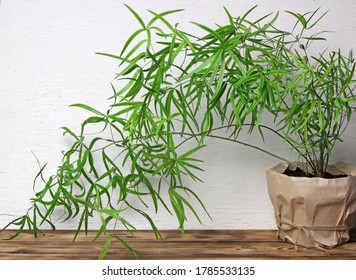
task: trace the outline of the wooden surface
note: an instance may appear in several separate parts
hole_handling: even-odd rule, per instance
[[[162,231],[164,242],[155,240],[152,231],[137,231],[134,237],[124,230],[116,233],[142,254],[145,259],[214,259],[334,259],[356,259],[356,242],[349,242],[329,251],[329,254],[316,249],[310,249],[299,247],[296,252],[294,245],[276,239],[276,231],[270,230],[187,230],[183,239],[178,231]],[[73,243],[74,231],[57,231],[53,232],[47,231],[45,235],[34,238],[32,234],[24,233],[15,239],[11,240],[0,240],[0,259],[49,259],[76,260],[97,259],[102,247],[106,240],[106,236],[92,243],[95,232],[89,232],[87,236],[82,232]],[[113,239],[105,259],[133,259],[132,255],[117,241]],[[0,238],[5,238],[14,233],[7,231],[0,234]]]

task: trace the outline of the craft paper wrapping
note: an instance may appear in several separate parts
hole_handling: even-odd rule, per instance
[[[356,221],[356,168],[342,162],[329,166],[327,171],[332,174],[346,174],[351,176],[340,178],[332,179],[297,177],[289,176],[282,174],[288,167],[288,163],[282,163],[269,170],[266,172],[268,191],[274,208],[278,230],[278,237],[282,240],[307,247],[332,248],[342,244],[349,240],[349,230]]]

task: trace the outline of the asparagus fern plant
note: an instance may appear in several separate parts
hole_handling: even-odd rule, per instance
[[[100,54],[118,60],[119,69],[115,79],[117,84],[112,85],[111,105],[106,112],[102,112],[89,105],[79,104],[71,105],[88,111],[93,115],[82,122],[79,133],[64,127],[64,133],[73,138],[73,146],[64,153],[62,163],[55,174],[45,180],[42,166],[35,180],[35,192],[31,207],[25,215],[11,222],[8,226],[19,226],[14,238],[25,229],[32,230],[36,236],[41,225],[46,224],[55,229],[51,216],[59,211],[63,212],[63,221],[78,217],[77,235],[81,230],[87,231],[89,219],[95,216],[100,217],[101,226],[95,239],[105,233],[108,228],[135,230],[134,223],[125,216],[128,210],[134,211],[143,216],[150,224],[156,238],[161,238],[160,231],[146,209],[152,206],[156,213],[161,208],[177,217],[179,228],[183,234],[188,210],[200,221],[198,214],[190,201],[195,198],[205,210],[203,203],[187,183],[186,177],[199,182],[200,161],[196,154],[205,147],[205,138],[210,137],[231,141],[260,150],[284,161],[290,161],[263,149],[238,140],[239,133],[245,128],[249,132],[258,131],[263,139],[265,130],[271,131],[289,143],[297,159],[303,159],[312,169],[308,172],[323,178],[333,148],[350,120],[355,109],[354,80],[355,63],[351,51],[347,57],[339,51],[312,56],[306,51],[312,42],[325,40],[322,33],[308,34],[325,14],[318,16],[319,11],[303,14],[288,12],[297,22],[290,32],[276,27],[278,14],[270,14],[252,21],[253,8],[243,15],[234,18],[226,8],[226,23],[212,27],[192,22],[201,31],[196,35],[181,30],[178,24],[172,24],[168,19],[170,15],[182,10],[173,10],[160,13],[149,11],[152,17],[147,23],[131,8],[126,6],[137,20],[139,27],[127,40],[120,54]],[[111,241],[116,238],[128,249],[139,257],[139,253],[114,232],[110,234],[100,256],[104,257]],[[96,125],[102,131],[93,138],[86,133],[88,128]],[[264,124],[265,114],[273,115],[273,125]],[[141,207],[132,203],[133,199],[141,202]],[[168,193],[168,201],[162,198],[163,192]]]

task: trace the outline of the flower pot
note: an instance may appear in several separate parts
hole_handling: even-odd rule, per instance
[[[297,246],[325,248],[327,249],[335,247],[344,243],[350,239],[349,235],[350,229],[356,220],[356,168],[342,162],[329,166],[327,171],[333,175],[343,173],[350,176],[332,179],[299,177],[294,177],[282,174],[288,167],[288,163],[281,163],[266,172],[268,191],[274,208],[279,238],[285,241],[291,242]]]

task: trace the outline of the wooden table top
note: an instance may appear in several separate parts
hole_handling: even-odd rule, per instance
[[[143,255],[144,259],[163,260],[187,260],[192,259],[197,260],[208,259],[212,260],[231,259],[317,259],[356,259],[356,237],[352,236],[352,241],[330,250],[326,253],[317,249],[311,249],[299,247],[295,250],[295,246],[277,239],[275,230],[187,230],[183,238],[177,230],[165,230],[161,231],[164,241],[156,240],[152,232],[144,230],[135,232],[135,238],[128,231],[117,231],[116,234],[122,238]],[[0,240],[0,259],[15,260],[82,260],[97,259],[102,249],[108,235],[100,237],[96,242],[91,242],[96,232],[88,232],[88,236],[81,232],[73,243],[74,231],[61,230],[59,231],[44,231],[45,235],[41,235],[36,238],[30,233],[23,233],[17,238],[10,240]],[[133,255],[124,248],[121,243],[113,239],[110,246],[105,259],[134,259]],[[0,238],[6,238],[15,232],[8,230],[0,234]]]

